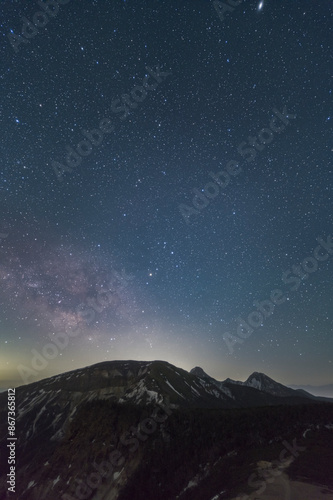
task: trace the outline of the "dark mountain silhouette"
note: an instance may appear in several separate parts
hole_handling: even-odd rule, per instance
[[[332,446],[333,405],[305,392],[287,388],[263,374],[255,372],[244,382],[215,380],[198,367],[188,372],[163,361],[144,362],[138,361],[109,361],[55,376],[16,389],[16,498],[26,500],[125,499],[183,500],[226,499],[239,492],[242,484],[246,482],[256,461],[280,455],[282,441],[299,437],[304,440],[305,432],[321,450],[326,462]],[[7,394],[0,395],[0,440],[2,451],[0,461],[0,499],[6,499],[7,447]],[[302,470],[302,474],[318,481],[327,468],[327,464],[318,469]],[[231,466],[233,474],[227,473]]]
[[[298,390],[304,390],[309,393],[315,396],[328,397],[332,398],[333,396],[333,384],[328,384],[326,385],[317,386],[307,385],[289,385],[290,388]]]
[[[215,385],[221,390],[223,390],[242,406],[245,400],[241,398],[246,397],[247,406],[252,406],[251,401],[251,396],[253,405],[257,405],[262,399],[265,393],[266,397],[266,404],[281,404],[281,400],[267,397],[268,394],[280,398],[290,398],[283,400],[283,403],[293,404],[297,404],[301,401],[297,398],[303,398],[321,401],[330,401],[330,398],[316,397],[309,393],[303,390],[295,390],[285,386],[275,381],[263,373],[253,372],[245,382],[235,381],[229,378],[220,382],[206,374],[203,369],[199,367],[195,367],[189,372],[208,382]],[[250,393],[247,389],[241,390],[239,386],[256,389]]]

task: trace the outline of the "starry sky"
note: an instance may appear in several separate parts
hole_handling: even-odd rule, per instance
[[[164,360],[188,370],[197,365],[219,380],[229,377],[243,381],[253,371],[261,371],[285,384],[332,384],[333,323],[332,128],[332,4],[307,0],[231,0],[227,3],[203,0],[60,0],[39,5],[36,1],[9,0],[1,2],[0,87],[1,164],[0,181],[0,387],[16,386],[101,361],[119,359]]]

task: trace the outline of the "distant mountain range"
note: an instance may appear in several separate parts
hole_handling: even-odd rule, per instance
[[[329,401],[333,398],[327,398],[319,396],[317,397],[302,388],[294,389],[283,385],[275,381],[263,373],[255,372],[251,374],[245,382],[237,381],[228,378],[220,383],[205,373],[202,368],[196,367],[189,372],[196,375],[200,378],[217,386],[222,390],[228,390],[233,399],[241,405],[246,402],[247,406],[258,406],[261,400],[268,404],[281,404],[281,400],[271,398],[267,398],[267,394],[279,398],[289,398],[283,400],[283,403],[294,404],[300,403],[299,398],[306,398],[319,401]],[[246,390],[241,391],[234,386],[239,386],[257,389],[257,392],[249,392]],[[251,396],[246,398],[246,395]]]
[[[122,448],[126,465],[113,475],[113,483],[103,479],[96,489],[86,486],[91,493],[87,496],[82,493],[81,498],[117,499],[122,500],[140,498],[126,493],[135,474],[139,474],[144,463],[151,461],[159,446],[170,446],[173,434],[177,434],[184,421],[188,421],[188,432],[198,437],[201,432],[210,433],[210,419],[215,419],[218,411],[234,429],[228,436],[237,436],[240,431],[235,429],[234,425],[244,412],[252,411],[251,416],[267,412],[275,417],[286,411],[290,420],[287,432],[295,425],[299,425],[299,416],[293,421],[291,417],[300,405],[311,405],[311,414],[324,415],[319,411],[324,403],[333,403],[333,399],[317,397],[303,390],[295,390],[279,383],[262,373],[255,372],[244,382],[230,380],[218,381],[208,375],[198,366],[188,372],[163,361],[144,362],[138,361],[109,361],[45,379],[16,389],[16,445],[18,465],[16,472],[18,499],[31,500],[47,499],[52,500],[80,498],[80,493],[74,494],[77,482],[96,469],[92,469],[92,463],[106,456],[106,450],[114,450],[116,456]],[[7,394],[3,392],[0,396],[0,445],[5,448],[7,437]],[[6,479],[3,471],[0,476],[0,500],[7,498],[5,493]],[[7,470],[6,454],[1,453],[0,471]],[[196,419],[206,421],[207,429],[196,430]],[[251,434],[241,437],[243,443],[257,439]],[[142,462],[132,456],[136,447],[140,450]],[[166,500],[171,497],[156,494],[153,498]],[[186,448],[190,449],[195,438],[191,437]],[[146,437],[155,432],[156,437],[150,440]],[[182,500],[188,497],[184,494],[176,497]],[[238,438],[233,437],[230,442],[235,444]],[[278,407],[273,414],[269,407]],[[244,432],[249,424],[243,422]],[[155,431],[157,426],[162,427],[160,432]],[[286,425],[283,417],[280,426]],[[287,411],[280,408],[296,408]],[[175,426],[173,432],[167,426]],[[189,438],[182,434],[181,440]],[[229,438],[224,438],[223,443],[227,443]],[[185,448],[178,453],[187,453]],[[267,431],[261,428],[259,434]],[[313,423],[319,422],[316,416]],[[324,406],[333,409],[333,405]],[[136,434],[141,427],[141,434]]]
[[[316,396],[324,397],[333,398],[333,384],[329,384],[320,386],[304,385],[288,385],[289,388],[303,390]]]

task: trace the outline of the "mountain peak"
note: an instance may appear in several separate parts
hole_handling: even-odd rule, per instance
[[[165,361],[114,360],[106,361],[58,375],[17,388],[17,427],[15,432],[22,456],[16,477],[17,483],[25,488],[19,497],[28,500],[39,498],[58,500],[63,492],[62,498],[72,498],[73,491],[87,491],[86,483],[81,478],[86,473],[91,486],[90,498],[154,498],[148,493],[161,485],[158,466],[166,469],[161,498],[180,498],[188,488],[203,485],[203,489],[191,491],[187,498],[212,498],[211,483],[221,491],[221,471],[215,465],[222,455],[225,461],[230,457],[225,468],[226,480],[228,485],[228,464],[234,466],[234,455],[240,452],[245,442],[245,457],[249,456],[247,449],[257,443],[266,450],[273,437],[269,418],[263,420],[262,415],[275,415],[274,409],[267,414],[267,406],[319,403],[318,398],[285,387],[261,373],[255,372],[244,382],[220,382],[207,375],[201,367],[194,367],[190,373]],[[277,437],[287,431],[293,437],[294,430],[290,425],[290,415],[295,415],[294,431],[299,430],[299,413],[288,408],[273,422],[281,422],[281,426],[272,429]],[[177,449],[177,481],[173,481],[176,489],[171,492],[169,471],[175,465],[175,456],[170,452],[170,434]],[[102,472],[107,465],[107,474],[119,465],[124,472],[115,473],[106,481],[96,483],[94,469]],[[154,475],[141,496],[136,496],[137,477],[148,477],[152,470]],[[196,453],[195,437],[199,428],[204,432],[200,450],[210,461],[203,461],[201,454]],[[5,498],[8,488],[5,476],[0,474],[0,499]],[[0,396],[0,410],[4,413],[8,405],[8,395],[3,392]],[[7,436],[8,421],[0,418],[0,436]],[[148,446],[141,445],[139,458],[134,453],[140,446],[138,439],[145,441],[157,429]],[[92,463],[92,455],[104,458],[107,452],[106,440],[110,449],[109,462],[96,460]],[[186,465],[186,457],[190,454],[198,458],[197,462]],[[315,415],[312,410],[304,414],[305,428],[309,430],[308,415]],[[247,465],[240,470],[239,477],[246,477]],[[255,428],[250,418],[247,408],[252,408],[250,415],[254,415]],[[309,429],[314,429],[319,420],[313,416],[313,423]],[[214,476],[208,477],[212,463]],[[263,384],[259,391],[253,384]],[[75,482],[84,488],[76,489]],[[62,482],[54,488],[61,476]],[[256,407],[265,407],[257,412]],[[219,493],[213,498],[221,498]],[[168,462],[161,461],[164,456]],[[236,468],[236,485],[238,472]]]
[[[256,372],[256,371],[252,373],[248,378],[250,378],[254,376],[260,376],[260,377],[262,376],[270,378],[268,376],[261,372]]]
[[[255,388],[261,391],[267,392],[273,395],[284,397],[287,396],[296,395],[290,391],[290,389],[277,382],[268,376],[263,373],[259,372],[253,372],[244,383],[244,385]]]
[[[275,381],[268,376],[261,372],[253,372],[247,379],[244,383],[247,384],[251,382],[256,380],[258,383],[262,383],[266,381],[275,382]],[[260,388],[259,386],[258,388]]]
[[[209,377],[205,371],[200,367],[197,366],[190,370],[190,373],[199,377]]]

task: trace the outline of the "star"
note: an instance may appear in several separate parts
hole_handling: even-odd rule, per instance
[[[35,348],[39,353],[48,342],[63,342],[63,332],[71,332],[69,344],[60,352],[63,357],[48,361],[53,373],[117,356],[120,359],[145,359],[148,355],[191,369],[196,364],[214,365],[221,378],[239,378],[259,369],[263,358],[266,366],[275,366],[273,374],[291,384],[292,378],[318,384],[331,380],[333,256],[328,235],[332,234],[332,144],[327,127],[333,122],[329,100],[333,90],[327,71],[331,55],[329,31],[323,29],[318,40],[318,26],[328,26],[327,8],[322,1],[306,16],[299,2],[255,2],[250,10],[212,1],[212,9],[182,8],[176,2],[155,2],[154,10],[140,8],[139,2],[91,2],[74,15],[71,5],[59,7],[59,13],[53,21],[50,13],[37,15],[28,5],[25,14],[29,24],[22,28],[21,21],[6,2],[2,2],[3,43],[8,57],[0,77],[4,97],[0,113],[4,125],[0,183],[0,343],[14,366]],[[55,43],[49,45],[41,28],[47,14]],[[235,343],[232,355],[222,335],[228,332]],[[63,180],[61,184],[54,171],[55,162]],[[240,30],[242,37],[223,36]],[[327,248],[318,249],[318,236]],[[167,32],[175,34],[165,43]],[[148,24],[153,31],[141,29]]]

